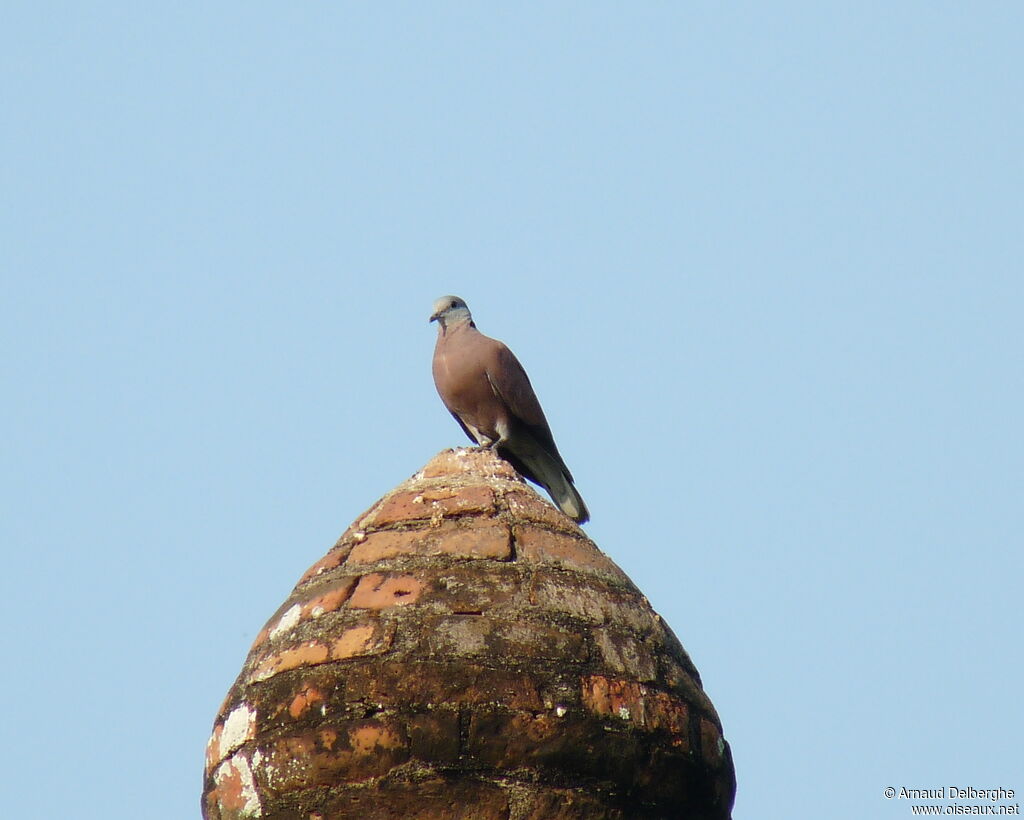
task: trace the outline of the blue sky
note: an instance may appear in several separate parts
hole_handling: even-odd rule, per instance
[[[499,11],[476,4],[13,3],[0,28],[0,262],[2,266],[2,616],[5,811],[13,817],[197,817],[204,745],[217,709],[262,623],[354,517],[442,448],[466,443],[432,389],[430,304],[444,292],[465,297],[483,331],[507,342],[525,364],[594,519],[586,530],[642,588],[692,654],[733,746],[739,784],[735,818],[910,817],[908,803],[883,799],[885,786],[1024,787],[1021,559],[1024,62],[1020,3],[553,3]]]

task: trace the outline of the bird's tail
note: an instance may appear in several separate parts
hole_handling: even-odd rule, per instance
[[[558,506],[568,516],[580,524],[586,523],[590,517],[589,511],[577,489],[565,476],[560,474],[561,486],[555,484],[547,488]]]
[[[530,442],[522,441],[528,437],[523,436],[515,441],[515,447],[510,449],[514,453],[515,461],[519,461],[527,469],[524,474],[545,488],[561,511],[580,524],[587,522],[590,517],[589,511],[561,461],[549,453],[530,437]]]

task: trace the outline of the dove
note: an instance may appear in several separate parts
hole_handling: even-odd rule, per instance
[[[441,400],[471,440],[481,447],[489,448],[508,461],[520,474],[544,488],[561,511],[580,524],[589,520],[589,511],[574,485],[572,475],[559,453],[543,411],[525,369],[506,345],[481,333],[477,328],[465,300],[449,295],[435,300],[430,322],[438,321],[438,332],[432,365],[434,382]]]

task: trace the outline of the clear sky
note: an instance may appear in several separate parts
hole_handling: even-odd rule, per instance
[[[736,820],[909,818],[908,802],[883,798],[884,787],[1024,787],[1022,316],[1024,312],[1024,5],[1018,2],[540,3],[497,10],[483,3],[64,3],[6,2],[0,32],[0,231],[3,448],[0,599],[5,817],[178,820],[198,815],[204,747],[217,709],[260,626],[354,517],[443,448],[467,443],[432,388],[430,303],[445,292],[466,298],[482,331],[508,342],[527,368],[594,519],[586,530],[643,589],[692,654],[733,746],[739,784]]]

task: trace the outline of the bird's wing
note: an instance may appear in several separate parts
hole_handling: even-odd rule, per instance
[[[525,370],[511,351],[502,343],[496,342],[494,354],[487,371],[487,376],[492,388],[498,397],[504,402],[511,412],[544,449],[548,451],[560,464],[568,477],[569,472],[561,458],[542,409]]]

